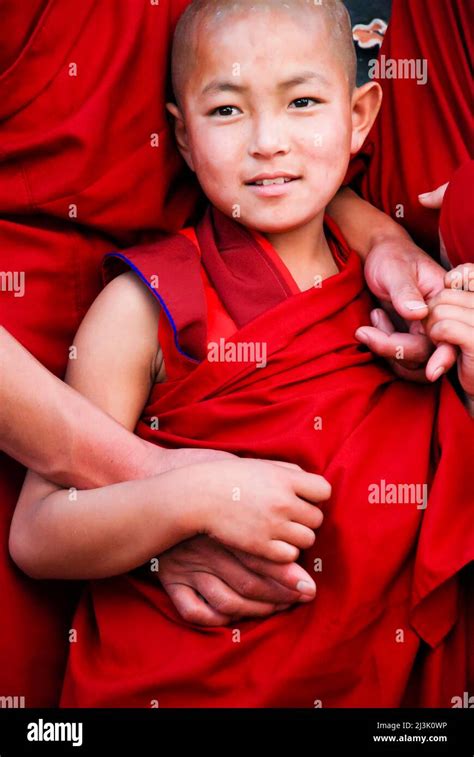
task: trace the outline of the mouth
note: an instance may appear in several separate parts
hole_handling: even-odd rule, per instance
[[[249,186],[262,186],[281,185],[289,183],[295,181],[300,177],[290,175],[282,174],[277,174],[275,175],[264,175],[258,176],[251,180],[245,183]]]
[[[262,197],[278,197],[283,196],[290,192],[291,188],[299,181],[301,177],[283,176],[276,176],[268,178],[257,178],[251,182],[246,182],[246,186],[256,195]]]

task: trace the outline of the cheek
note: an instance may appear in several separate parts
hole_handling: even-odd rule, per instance
[[[351,132],[344,121],[337,121],[331,118],[321,118],[314,126],[311,135],[307,136],[305,142],[307,172],[320,182],[322,174],[327,180],[341,181],[345,174],[350,156]]]
[[[235,177],[235,173],[241,163],[238,140],[232,138],[231,129],[210,130],[200,133],[195,133],[193,141],[193,158],[197,176],[204,190],[217,186],[224,190]]]

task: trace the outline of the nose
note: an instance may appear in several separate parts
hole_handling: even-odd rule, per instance
[[[280,154],[286,154],[289,150],[288,139],[284,131],[283,125],[279,119],[267,111],[255,116],[249,148],[249,154],[253,157],[260,157],[267,158]]]

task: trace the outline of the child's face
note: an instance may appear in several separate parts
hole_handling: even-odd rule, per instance
[[[184,122],[177,121],[177,138],[182,153],[211,203],[246,226],[270,233],[283,232],[302,226],[321,214],[342,183],[350,156],[353,137],[351,91],[343,61],[334,50],[336,44],[322,19],[306,13],[292,17],[287,13],[272,9],[265,13],[249,12],[231,17],[225,22],[214,25],[209,33],[198,38],[196,65],[182,97]],[[288,183],[258,186],[253,183],[259,174],[282,175],[292,179]],[[167,106],[174,115],[180,114],[174,106]]]

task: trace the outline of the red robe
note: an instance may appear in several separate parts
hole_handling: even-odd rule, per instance
[[[454,267],[469,262],[474,262],[473,230],[474,226],[474,159],[461,166],[450,181],[443,200],[440,217],[440,231],[450,263]]]
[[[58,376],[64,373],[68,348],[81,319],[100,288],[99,263],[104,250],[138,242],[145,230],[177,231],[194,212],[200,193],[176,150],[164,110],[167,65],[172,29],[189,0],[161,0],[157,6],[146,0],[111,5],[110,0],[84,0],[78,4],[60,0],[32,0],[27,4],[4,0],[0,30],[0,271],[22,271],[26,274],[27,294],[22,300],[0,290],[0,322]],[[70,619],[67,597],[74,601],[75,587],[71,582],[63,589],[58,582],[34,582],[16,570],[8,556],[7,542],[10,520],[25,471],[0,454],[0,533],[3,546],[0,556],[1,615],[8,620],[0,624],[0,694],[25,696],[27,706],[54,706],[58,696]],[[429,3],[425,11],[431,15],[425,34],[446,28],[441,4]],[[457,115],[447,123],[450,139],[436,139],[436,160],[440,150],[448,149],[462,122]],[[450,29],[440,50],[451,52],[461,49]],[[462,98],[470,89],[456,85],[450,97]],[[150,135],[159,133],[160,147],[150,149]],[[397,113],[397,124],[403,124],[406,113]],[[391,161],[392,144],[385,152]],[[432,187],[424,183],[419,192]],[[444,77],[454,69],[444,69]]]
[[[466,690],[466,651],[464,597],[459,574],[474,556],[472,505],[474,497],[468,452],[474,439],[472,422],[448,380],[425,387],[396,379],[384,364],[358,349],[355,328],[370,323],[371,296],[365,288],[360,260],[327,218],[327,231],[339,272],[321,285],[301,293],[270,244],[213,208],[195,228],[165,241],[108,257],[107,277],[131,267],[159,300],[164,313],[159,333],[169,380],[154,387],[136,431],[142,437],[170,447],[213,447],[245,456],[286,460],[325,476],[334,487],[330,502],[321,504],[325,517],[314,546],[301,554],[300,563],[312,573],[319,558],[323,569],[314,573],[318,588],[316,599],[265,619],[245,619],[226,627],[204,628],[184,621],[147,566],[120,577],[89,582],[72,623],[79,637],[71,647],[61,706],[150,707],[157,700],[160,707],[348,707],[416,705],[451,707],[451,698]],[[211,360],[206,351],[224,336],[227,351],[244,344],[266,343],[267,363],[264,368],[251,361]],[[402,491],[405,485],[427,486],[427,508],[423,509],[421,490],[408,501]],[[159,289],[152,286],[154,276],[159,275]],[[390,500],[396,486],[396,503]]]
[[[450,2],[427,0],[394,0],[389,26],[379,54],[379,60],[407,60],[426,61],[428,78],[426,84],[418,84],[416,79],[376,77],[383,89],[383,103],[380,113],[362,150],[351,163],[348,178],[365,199],[393,217],[403,225],[419,245],[435,258],[439,258],[439,211],[422,208],[418,200],[418,194],[430,191],[451,180],[456,170],[472,156],[473,133],[472,110],[472,24],[474,0],[457,0]],[[472,249],[469,260],[474,260]]]
[[[0,322],[47,367],[60,376],[64,373],[70,343],[85,313],[100,289],[100,262],[105,251],[139,242],[144,231],[175,231],[185,223],[199,193],[184,171],[164,109],[167,67],[173,26],[188,0],[162,0],[155,6],[149,0],[115,3],[105,0],[37,0],[27,3],[7,2],[0,23],[0,271],[25,273],[25,297],[0,289]],[[57,705],[65,662],[71,614],[69,605],[77,595],[75,583],[35,582],[20,572],[9,559],[7,543],[10,522],[25,470],[0,453],[0,695],[24,696],[27,707]],[[152,147],[151,134],[159,134],[159,144]]]

